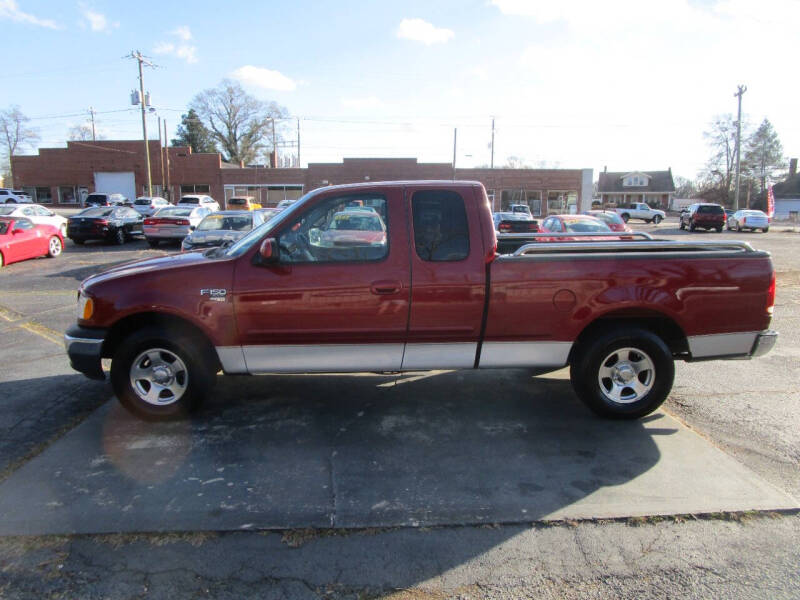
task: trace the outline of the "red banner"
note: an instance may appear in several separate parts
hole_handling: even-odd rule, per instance
[[[774,216],[775,203],[772,185],[769,184],[767,194],[767,214],[770,219]]]

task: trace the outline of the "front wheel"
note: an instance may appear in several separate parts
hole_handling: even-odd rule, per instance
[[[113,357],[111,368],[111,382],[115,393],[123,406],[136,416],[146,420],[162,420],[178,418],[186,415],[198,407],[204,396],[213,385],[215,376],[196,339],[186,335],[153,327],[149,327],[138,331],[123,341]]]
[[[689,226],[689,231],[694,232],[696,230],[696,226],[692,222]]]
[[[126,236],[125,232],[123,228],[117,228],[114,234],[113,239],[114,243],[118,245],[123,245],[126,240]]]
[[[581,400],[594,412],[603,417],[617,419],[633,419],[642,417],[656,410],[666,399],[672,387],[674,376],[674,363],[671,352],[662,339],[648,330],[632,327],[607,331],[578,349],[570,367],[570,377],[573,388]]]
[[[47,256],[51,258],[56,257],[61,254],[63,249],[63,245],[59,237],[54,235],[50,239],[48,245],[48,249]]]

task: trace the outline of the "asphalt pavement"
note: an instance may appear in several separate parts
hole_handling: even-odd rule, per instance
[[[798,234],[773,229],[769,234],[681,232],[669,222],[634,227],[667,237],[698,236],[707,239],[745,239],[772,252],[779,279],[774,326],[782,335],[774,351],[759,360],[677,364],[675,387],[662,412],[636,424],[611,424],[595,419],[577,402],[561,374],[537,379],[520,369],[493,373],[449,372],[401,378],[310,376],[223,379],[212,402],[194,421],[147,428],[121,412],[107,383],[89,381],[69,369],[59,335],[74,320],[75,290],[81,279],[106,266],[166,252],[136,242],[122,247],[68,244],[62,257],[8,265],[0,274],[0,400],[6,409],[0,420],[0,531],[32,534],[0,536],[0,597],[178,597],[182,596],[308,598],[728,597],[733,598],[800,598],[797,511],[766,509],[794,506],[800,494],[800,395],[795,384],[800,356]],[[740,502],[721,502],[715,489]],[[749,487],[752,498],[731,485]]]

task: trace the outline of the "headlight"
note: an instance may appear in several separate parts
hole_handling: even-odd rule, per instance
[[[89,320],[93,316],[94,306],[93,299],[87,296],[82,292],[79,292],[78,297],[78,304],[77,313],[78,319]]]

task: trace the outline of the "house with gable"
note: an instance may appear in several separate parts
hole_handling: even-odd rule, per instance
[[[675,189],[671,168],[665,171],[647,171],[609,172],[604,168],[603,172],[599,174],[598,191],[603,207],[611,205],[618,206],[638,202],[643,202],[654,208],[665,210],[670,208]]]

